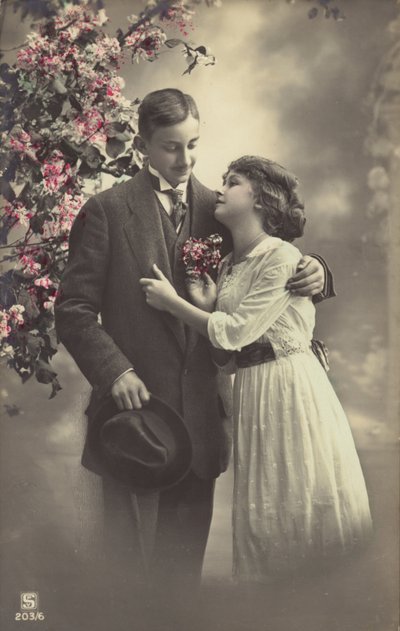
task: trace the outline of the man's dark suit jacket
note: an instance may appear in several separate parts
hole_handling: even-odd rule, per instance
[[[193,470],[200,478],[215,478],[221,471],[221,456],[226,446],[221,420],[221,402],[217,396],[216,369],[211,360],[209,342],[169,314],[155,310],[146,304],[145,295],[139,283],[140,277],[153,277],[152,266],[155,262],[174,285],[180,295],[185,296],[185,274],[181,257],[181,246],[189,236],[206,237],[213,233],[223,233],[223,227],[214,220],[215,194],[191,176],[188,191],[190,207],[178,237],[168,216],[161,208],[152,187],[148,171],[145,167],[133,178],[93,197],[83,206],[71,229],[69,258],[62,280],[55,312],[59,337],[93,387],[88,413],[88,433],[92,430],[93,412],[102,396],[109,393],[114,380],[132,366],[151,392],[162,398],[183,415],[193,443]],[[83,465],[101,475],[102,469],[86,441],[82,461]]]

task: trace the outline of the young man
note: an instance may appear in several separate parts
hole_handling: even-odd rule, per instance
[[[155,533],[151,566],[154,580],[164,592],[170,590],[180,595],[192,592],[198,584],[211,520],[215,478],[227,467],[229,444],[223,424],[225,413],[217,392],[216,371],[206,339],[167,314],[151,309],[147,304],[138,279],[152,275],[152,267],[155,262],[174,285],[179,295],[186,296],[184,267],[181,258],[181,246],[190,236],[204,238],[213,233],[223,234],[229,247],[229,242],[222,226],[213,218],[216,194],[205,187],[192,175],[199,138],[199,115],[193,98],[173,89],[155,91],[146,96],[139,109],[139,134],[135,145],[148,159],[148,165],[129,181],[118,185],[89,199],[79,214],[71,230],[69,259],[61,284],[61,296],[56,307],[56,325],[61,340],[93,387],[91,401],[87,411],[89,426],[99,400],[110,391],[119,409],[138,409],[147,402],[150,392],[160,397],[183,416],[191,437],[193,449],[192,469],[181,483],[150,498],[140,497],[142,525],[153,521]],[[131,509],[129,488],[110,480],[86,443],[82,464],[103,477],[106,521],[113,529],[113,540],[120,543],[122,553],[133,545],[136,526],[132,518],[131,534],[117,534],[127,532]],[[318,260],[307,256],[303,268],[292,286],[304,295],[316,295],[324,286],[324,268]],[[332,295],[330,273],[326,269],[328,294]]]

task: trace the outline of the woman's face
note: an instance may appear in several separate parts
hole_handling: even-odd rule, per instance
[[[244,175],[229,171],[226,177],[222,190],[218,192],[218,199],[215,212],[215,218],[223,224],[229,227],[251,215],[254,211],[255,198],[251,183]]]

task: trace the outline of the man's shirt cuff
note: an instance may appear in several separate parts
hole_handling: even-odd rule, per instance
[[[122,373],[112,382],[111,387],[118,381],[121,377],[129,372],[135,372],[134,368],[133,367],[126,370]]]

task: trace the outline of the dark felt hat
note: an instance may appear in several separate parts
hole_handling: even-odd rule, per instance
[[[90,440],[105,470],[113,477],[137,491],[154,491],[167,488],[179,482],[187,473],[191,466],[192,454],[192,447],[189,434],[182,418],[176,411],[158,397],[151,395],[148,403],[139,410],[129,410],[119,411],[112,397],[106,399],[94,415]]]

